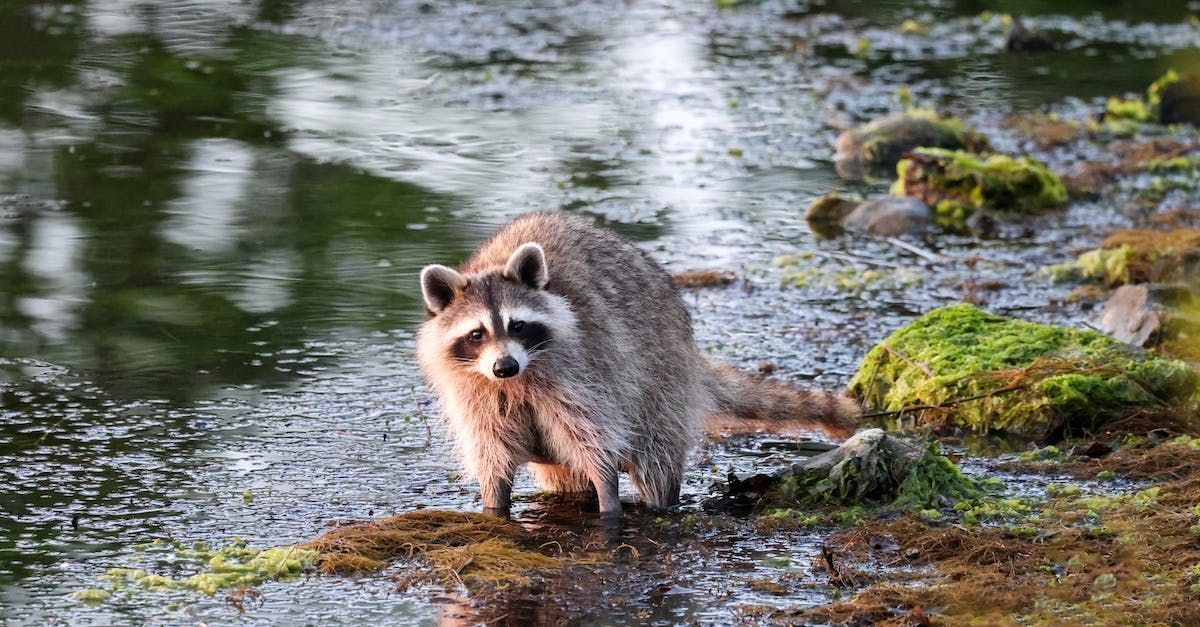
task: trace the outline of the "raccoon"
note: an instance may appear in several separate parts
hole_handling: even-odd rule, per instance
[[[859,408],[849,399],[770,382],[707,359],[695,345],[689,314],[671,276],[648,255],[622,238],[583,219],[559,213],[533,213],[518,218],[489,239],[458,270],[440,265],[425,266],[419,278],[429,316],[418,332],[417,357],[427,381],[440,403],[468,473],[479,481],[485,513],[508,515],[514,474],[526,464],[542,489],[554,492],[596,491],[602,515],[619,515],[618,472],[627,472],[642,499],[654,509],[668,508],[678,501],[687,454],[710,418],[798,425],[844,439],[853,432]]]

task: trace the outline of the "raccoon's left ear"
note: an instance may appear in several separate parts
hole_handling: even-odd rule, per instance
[[[534,289],[542,289],[548,281],[548,271],[543,249],[538,243],[528,242],[518,247],[509,258],[504,272],[504,276]]]
[[[435,316],[448,306],[458,294],[466,287],[467,281],[459,272],[445,266],[435,264],[424,267],[420,274],[420,281],[424,300],[427,308]]]

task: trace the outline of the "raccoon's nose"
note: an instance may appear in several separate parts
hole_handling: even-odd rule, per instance
[[[518,374],[520,367],[518,362],[513,356],[505,356],[495,362],[493,366],[493,374],[499,378],[507,378]]]

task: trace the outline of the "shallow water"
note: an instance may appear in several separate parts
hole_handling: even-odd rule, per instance
[[[1078,305],[1055,304],[1067,290],[1036,277],[1034,271],[1129,217],[1092,203],[1002,229],[993,240],[946,236],[918,243],[947,257],[932,263],[886,241],[854,236],[819,242],[800,216],[810,199],[833,188],[874,189],[839,182],[830,163],[836,127],[893,109],[895,88],[907,83],[917,99],[966,114],[989,130],[1008,109],[1077,112],[1107,94],[1139,90],[1168,66],[1193,63],[1200,40],[1188,3],[1110,3],[1102,16],[1087,2],[1057,3],[1054,15],[1029,15],[1026,23],[1071,33],[1061,53],[1015,57],[1003,54],[1000,31],[974,17],[980,10],[1037,12],[1033,2],[762,3],[725,11],[705,2],[453,3],[336,1],[33,3],[0,0],[0,393],[0,620],[17,624],[430,622],[458,612],[453,599],[428,589],[398,593],[387,574],[356,579],[318,577],[263,586],[264,604],[241,615],[221,598],[146,593],[88,608],[66,597],[112,567],[143,563],[133,545],[157,538],[222,541],[236,535],[262,546],[305,540],[338,522],[428,507],[476,509],[474,490],[458,473],[412,359],[412,333],[420,319],[415,271],[427,262],[455,263],[508,217],[536,208],[581,212],[637,240],[671,269],[731,268],[742,278],[730,287],[686,293],[703,347],[748,368],[769,361],[782,377],[828,388],[842,386],[870,343],[930,307],[961,300],[969,283],[1003,282],[985,297],[996,310],[1070,325],[1087,319]],[[798,532],[762,539],[742,522],[716,532],[685,531],[633,513],[625,535],[644,550],[641,562],[600,572],[576,597],[526,600],[513,613],[550,620],[619,622],[729,622],[744,605],[798,606],[831,598],[809,567],[822,533]],[[773,257],[803,251],[828,270],[907,267],[919,280],[846,291],[830,285],[781,290]],[[690,510],[727,471],[765,472],[791,463],[787,453],[762,454],[752,441],[707,445],[695,455],[685,491]],[[585,530],[589,519],[534,503],[517,512],[519,521]],[[790,573],[812,585],[786,599],[752,592],[744,582]],[[908,17],[932,26],[931,37],[903,36],[895,27]],[[1016,151],[1023,142],[998,132],[997,144]],[[1052,166],[1079,155],[1050,154]]]

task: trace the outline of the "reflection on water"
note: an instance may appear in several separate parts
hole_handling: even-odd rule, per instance
[[[1140,88],[1167,63],[1195,60],[1190,31],[1175,23],[1162,50],[1131,26],[1101,21],[1107,35],[1034,60],[956,49],[976,36],[963,27],[923,60],[895,41],[878,41],[880,52],[861,59],[845,49],[862,28],[888,33],[904,18],[950,21],[984,11],[1042,10],[1031,1],[763,3],[732,12],[705,2],[428,3],[416,0],[35,2],[0,0],[0,605],[20,620],[102,624],[234,619],[221,599],[123,599],[99,608],[83,608],[63,596],[111,566],[138,562],[129,546],[158,537],[217,540],[239,534],[265,546],[309,537],[335,522],[417,507],[475,507],[473,488],[459,480],[411,359],[411,332],[421,315],[414,278],[421,264],[457,262],[500,222],[531,208],[580,211],[640,242],[671,266],[735,268],[750,278],[745,288],[688,295],[704,346],[745,365],[772,360],[784,375],[832,386],[843,380],[864,344],[921,309],[959,296],[944,285],[867,294],[861,299],[774,289],[769,259],[782,252],[852,246],[858,254],[897,259],[897,249],[871,239],[815,243],[797,209],[838,182],[829,164],[833,118],[890,108],[897,80],[912,81],[915,91],[969,109],[1032,107]],[[752,591],[729,589],[723,565],[738,562],[751,576],[774,576],[760,558],[775,551],[805,564],[815,549],[813,537],[784,538],[773,546],[746,535],[714,546],[673,531],[678,552],[648,555],[639,577],[612,570],[613,590],[560,611],[554,599],[518,600],[487,615],[630,618],[621,599],[634,598],[647,620],[731,620],[737,603],[773,603]],[[266,605],[250,623],[288,614],[314,622],[364,622],[438,617],[424,596],[398,596],[383,577],[360,582],[325,579],[266,587]],[[694,501],[724,471],[757,469],[764,462],[718,446],[695,461],[685,493]],[[1180,22],[1186,4],[1114,2],[1104,8],[1119,20]],[[988,251],[1012,268],[1028,262],[1029,244],[1017,242]],[[1065,242],[1093,218],[1072,215],[1044,232]],[[1019,286],[1009,297],[1015,309],[1046,300],[1037,287]],[[1094,2],[1056,4],[1068,21],[1095,13]],[[440,616],[448,622],[480,610],[450,606]],[[635,519],[630,541],[641,539],[647,520]]]

